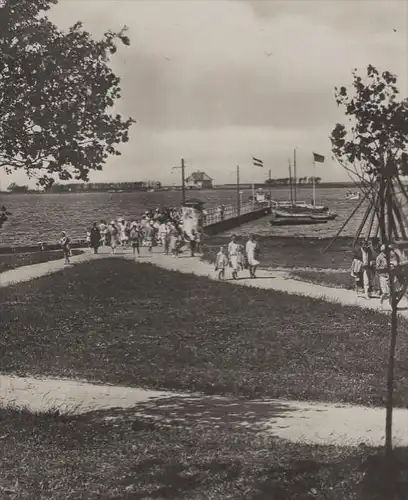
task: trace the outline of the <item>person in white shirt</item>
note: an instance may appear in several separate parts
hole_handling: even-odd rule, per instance
[[[246,253],[248,264],[248,269],[250,274],[250,278],[256,278],[256,271],[257,267],[260,263],[256,258],[258,251],[258,246],[256,241],[254,235],[251,234],[248,241],[247,240],[245,251],[246,249]]]
[[[234,234],[229,244],[228,245],[228,251],[229,261],[232,268],[232,275],[233,279],[237,279],[238,275],[238,249],[239,245],[236,242],[236,237]]]

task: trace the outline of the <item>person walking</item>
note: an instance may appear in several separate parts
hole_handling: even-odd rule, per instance
[[[382,309],[384,300],[390,299],[390,282],[389,275],[391,271],[388,267],[387,260],[386,249],[386,245],[382,244],[380,250],[380,252],[376,259],[376,271],[379,277],[380,289],[380,295],[381,293],[380,302],[380,306]]]
[[[118,220],[119,238],[120,244],[124,249],[127,245],[128,239],[126,225],[124,218],[119,218]]]
[[[171,232],[171,224],[169,221],[166,225],[166,231],[164,235],[163,246],[164,244],[164,254],[167,255],[168,255],[170,250]]]
[[[165,242],[167,231],[167,227],[165,222],[163,220],[160,224],[158,231],[159,236],[158,241],[159,239],[159,244],[165,247]]]
[[[138,257],[139,255],[140,257],[140,250],[141,232],[139,227],[136,221],[135,221],[131,223],[130,234],[130,239],[132,247],[133,257],[135,257],[137,252]]]
[[[107,236],[106,238],[107,232],[107,225],[105,220],[101,220],[99,225],[99,229],[101,236],[101,242],[102,246],[106,246],[107,244]]]
[[[233,235],[229,244],[228,245],[228,252],[229,262],[231,266],[232,270],[232,275],[233,279],[237,279],[238,277],[238,250],[239,246],[236,242],[236,237],[237,236]]]
[[[371,299],[370,294],[372,286],[372,270],[373,260],[372,251],[369,242],[365,241],[361,248],[362,274],[364,293],[365,299]]]
[[[178,246],[179,242],[179,234],[176,227],[173,225],[170,232],[170,249],[172,253],[172,257],[177,257],[179,252]]]
[[[195,234],[196,248],[196,252],[198,253],[202,253],[202,233],[200,229],[198,229]]]
[[[223,246],[221,246],[219,251],[217,254],[215,264],[215,271],[218,271],[218,279],[221,280],[225,278],[225,270],[228,266],[228,257],[225,252],[225,250]]]
[[[192,258],[193,257],[195,256],[196,244],[196,232],[193,228],[190,236],[189,239],[190,254]]]
[[[69,264],[70,262],[71,251],[70,246],[70,239],[67,235],[65,231],[64,230],[61,234],[60,245],[63,251],[64,256],[65,260],[65,264]]]
[[[96,222],[94,222],[90,232],[90,245],[94,252],[94,254],[98,254],[98,251],[101,240],[101,234]]]
[[[248,269],[250,274],[250,278],[256,278],[256,272],[257,268],[260,263],[256,258],[259,251],[258,245],[256,241],[255,237],[252,233],[247,241],[245,249],[247,258],[248,265]]]
[[[114,221],[112,221],[110,225],[109,234],[110,232],[110,245],[112,250],[112,254],[116,254],[116,249],[118,245],[119,235],[119,230]]]
[[[359,288],[361,287],[363,278],[363,266],[362,257],[360,253],[356,251],[355,252],[354,257],[352,261],[350,274],[353,279],[354,283],[354,286],[357,297],[358,297],[359,293]]]

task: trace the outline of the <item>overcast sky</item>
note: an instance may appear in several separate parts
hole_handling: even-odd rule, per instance
[[[132,130],[130,143],[122,148],[123,155],[112,160],[101,173],[92,174],[91,181],[113,181],[157,179],[169,184],[177,182],[179,174],[170,170],[185,157],[189,172],[198,169],[206,171],[217,183],[234,182],[236,164],[240,164],[243,181],[252,181],[251,156],[256,156],[264,160],[265,168],[256,170],[256,180],[263,180],[272,168],[272,176],[287,176],[287,161],[296,146],[298,150],[298,175],[312,175],[311,152],[315,151],[327,156],[327,163],[316,173],[327,180],[347,179],[347,175],[331,158],[328,137],[334,125],[341,117],[334,100],[334,86],[350,83],[352,68],[365,69],[369,63],[397,74],[401,91],[407,96],[408,66],[408,2],[404,0],[283,0],[61,0],[49,16],[63,28],[80,19],[95,36],[109,28],[116,30],[127,24],[132,47],[120,50],[113,62],[114,69],[122,79],[123,97],[119,106],[121,112],[138,120]],[[23,176],[14,176],[14,180],[21,181]]]

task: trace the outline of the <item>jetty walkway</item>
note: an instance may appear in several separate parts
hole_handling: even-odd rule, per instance
[[[205,210],[203,216],[203,229],[206,235],[214,235],[238,227],[242,224],[256,220],[265,216],[271,213],[271,207],[278,202],[265,201],[256,203],[250,202],[242,204],[240,207],[233,205],[224,206],[222,213],[217,206]],[[27,252],[60,250],[60,244],[57,241],[53,242],[38,242],[37,244],[13,246],[0,246],[0,254],[24,253]],[[80,249],[87,246],[86,238],[78,239],[73,238],[71,241],[71,249]]]
[[[178,406],[190,409],[185,419],[203,418],[221,424],[227,420],[232,404],[234,413],[241,416],[241,424],[291,441],[325,445],[356,446],[363,444],[371,446],[382,446],[384,439],[384,409],[342,404],[327,404],[281,400],[257,400],[243,401],[235,398],[206,396],[199,394],[177,394],[173,392],[145,390],[134,388],[93,384],[85,381],[0,375],[0,399],[2,403],[25,407],[37,411],[45,411],[51,408],[78,414],[100,409],[119,408],[132,408],[136,415],[154,418],[171,418]],[[356,297],[354,292],[305,283],[288,278],[284,271],[260,271],[256,280],[244,279],[228,281],[233,285],[277,290],[282,292],[307,296],[364,308],[378,309],[380,303],[376,298],[369,301]],[[134,260],[150,263],[166,269],[216,279],[216,274],[210,264],[197,258],[187,257],[172,258],[156,251],[151,254],[144,248],[140,257]],[[0,274],[0,286],[4,287],[48,275],[70,267],[65,265],[63,260],[17,268]],[[401,446],[408,446],[407,409],[394,409],[394,444]],[[92,260],[110,257],[132,259],[131,250],[124,251],[113,256],[108,249],[102,249],[100,255],[94,255],[87,249],[84,254],[72,257],[72,265]],[[407,317],[405,308],[399,313]]]

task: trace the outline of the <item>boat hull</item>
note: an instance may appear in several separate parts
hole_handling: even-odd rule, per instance
[[[321,224],[325,224],[329,221],[327,219],[323,219],[303,218],[304,219],[278,217],[269,220],[269,223],[274,226],[281,226],[308,225]]]
[[[323,224],[333,220],[337,217],[337,213],[313,214],[299,214],[287,212],[279,211],[274,211],[274,217],[269,220],[271,225],[300,225]]]

